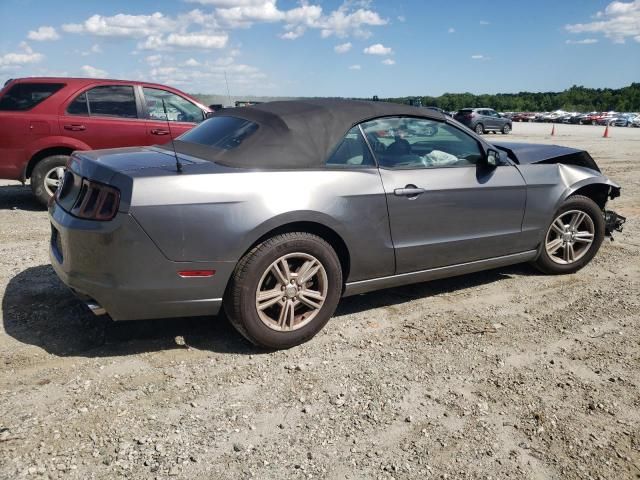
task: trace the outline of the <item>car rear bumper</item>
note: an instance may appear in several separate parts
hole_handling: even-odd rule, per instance
[[[53,268],[62,281],[68,286],[96,313],[102,313],[102,308],[115,320],[131,320],[187,316],[216,315],[219,311],[227,282],[235,266],[235,262],[218,261],[214,262],[175,262],[167,259],[131,215],[120,213],[111,221],[103,222],[79,219],[71,215],[54,202],[49,212],[52,229],[50,248],[50,257]],[[215,270],[213,276],[184,278],[177,273],[188,270]]]

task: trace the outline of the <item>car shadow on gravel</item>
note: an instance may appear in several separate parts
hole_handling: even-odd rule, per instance
[[[125,322],[114,322],[105,316],[95,317],[58,278],[50,265],[42,265],[24,270],[9,281],[2,300],[2,312],[4,329],[7,334],[25,344],[35,345],[54,355],[91,357],[120,356],[163,350],[193,348],[224,353],[255,354],[261,352],[240,336],[223,317],[174,318]]]
[[[224,317],[175,318],[124,322],[113,322],[107,316],[96,317],[61,283],[50,265],[42,265],[24,270],[9,281],[2,300],[2,310],[4,330],[10,336],[22,343],[37,346],[56,356],[72,356],[91,357],[122,356],[162,350],[193,348],[223,353],[248,354],[268,353],[264,350],[254,347],[237,333]],[[535,271],[526,264],[509,267],[419,284],[412,285],[345,298],[340,302],[336,315],[340,316],[376,308],[404,303],[420,298],[459,291],[508,278],[514,275],[536,275]]]
[[[44,211],[45,207],[38,202],[33,194],[29,186],[17,185],[5,185],[0,187],[0,210],[12,210],[35,211]]]

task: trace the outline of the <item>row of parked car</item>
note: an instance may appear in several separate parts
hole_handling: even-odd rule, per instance
[[[579,112],[568,112],[561,110],[557,110],[552,112],[508,112],[503,114],[514,122],[539,122],[590,125],[608,125],[624,127],[640,127],[640,114],[628,112],[624,113],[612,111],[606,112],[591,112],[587,113]]]

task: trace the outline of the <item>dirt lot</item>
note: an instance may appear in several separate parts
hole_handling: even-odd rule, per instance
[[[613,128],[611,139],[601,139],[603,127],[559,126],[556,137],[549,137],[551,125],[516,124],[509,139],[577,146],[588,149],[609,176],[623,185],[623,196],[610,205],[629,218],[625,232],[606,244],[591,265],[573,276],[545,277],[524,265],[345,299],[323,333],[307,344],[284,352],[266,353],[255,350],[220,319],[183,319],[115,324],[91,316],[60,282],[48,264],[47,249],[49,228],[46,214],[31,198],[28,189],[10,182],[0,181],[0,294],[2,301],[0,340],[0,477],[67,478],[325,478],[640,479],[640,129]]]

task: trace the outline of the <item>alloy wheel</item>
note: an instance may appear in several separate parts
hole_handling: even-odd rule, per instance
[[[59,166],[54,168],[53,168],[47,172],[44,178],[44,186],[49,196],[53,196],[58,188],[63,177],[65,172],[65,168]]]
[[[258,284],[256,292],[256,307],[260,320],[269,328],[279,331],[290,331],[299,329],[306,325],[314,319],[323,307],[328,293],[328,278],[325,268],[319,260],[313,256],[305,253],[297,252],[284,255],[272,263],[263,274]]]
[[[593,220],[588,214],[580,210],[570,210],[559,215],[552,223],[546,235],[545,244],[546,251],[549,257],[553,262],[564,265],[571,264],[581,259],[589,250],[595,238],[595,228]]]

